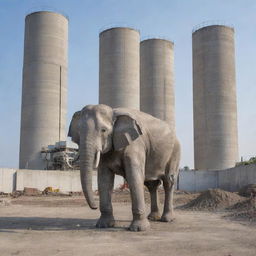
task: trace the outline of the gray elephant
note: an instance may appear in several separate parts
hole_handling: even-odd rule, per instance
[[[168,124],[148,114],[135,110],[123,108],[117,108],[113,109],[109,106],[100,104],[101,105],[88,105],[80,111],[75,113],[70,124],[68,136],[72,137],[72,140],[79,145],[80,163],[81,182],[84,194],[89,206],[93,209],[97,209],[92,190],[92,172],[98,169],[98,185],[101,215],[95,227],[102,228],[113,227],[115,222],[114,220],[111,199],[111,195],[113,188],[115,174],[123,176],[126,180],[129,186],[131,195],[133,219],[130,225],[129,229],[133,231],[143,231],[150,227],[148,220],[160,220],[166,222],[173,220],[173,197],[174,185],[178,174],[180,157],[180,146],[174,130],[171,130]],[[161,218],[159,212],[157,190],[162,180],[165,193],[165,200],[163,213]],[[147,218],[145,210],[144,189],[144,184],[149,189],[151,200],[151,212]]]

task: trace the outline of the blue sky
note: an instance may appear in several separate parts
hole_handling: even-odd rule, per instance
[[[22,75],[24,29],[24,20],[26,15],[31,12],[41,10],[51,10],[64,13],[69,16],[69,80],[67,128],[73,113],[85,105],[98,103],[98,37],[99,31],[113,25],[134,27],[140,30],[142,39],[149,37],[162,37],[175,41],[175,72],[176,114],[177,132],[182,145],[182,160],[181,165],[193,167],[193,126],[192,103],[192,54],[191,33],[194,26],[205,21],[221,21],[227,24],[231,24],[235,27],[238,110],[239,147],[240,156],[247,158],[256,154],[256,14],[256,0],[250,0],[102,0],[0,0],[0,115],[1,119],[0,132],[0,167],[18,167],[20,118]]]

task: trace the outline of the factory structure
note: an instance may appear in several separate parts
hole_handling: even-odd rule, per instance
[[[20,169],[72,169],[76,159],[77,149],[67,146],[66,135],[67,88],[68,19],[61,14],[43,11],[30,14],[26,17],[23,74],[21,126],[20,149]],[[203,27],[193,32],[193,89],[195,169],[202,170],[219,170],[235,166],[238,159],[237,117],[235,71],[234,28],[222,25],[213,25],[211,26]],[[114,27],[101,32],[99,36],[99,103],[108,105],[112,107],[123,107],[141,110],[167,122],[175,130],[174,58],[174,43],[164,39],[151,38],[141,41],[139,31],[135,29],[126,27]]]
[[[200,28],[193,32],[192,38],[193,50],[193,99],[194,121],[194,155],[195,169],[202,170],[219,170],[235,166],[238,159],[238,147],[237,114],[235,67],[234,29],[223,25],[213,25]]]
[[[175,130],[175,107],[174,84],[174,54],[173,52],[174,46],[173,42],[167,40],[161,39],[153,39],[155,38],[145,40],[140,43],[140,110],[144,112],[148,113],[156,117],[165,121]]]
[[[66,141],[66,124],[67,102],[67,79],[68,57],[68,19],[64,16],[60,14],[52,12],[43,11],[33,13],[28,15],[25,20],[25,31],[24,50],[23,73],[21,117],[20,142],[20,146],[19,169],[44,169],[55,168],[50,166],[55,165],[51,161],[51,151],[56,152],[57,159],[64,157],[67,153],[65,141]],[[61,168],[59,163],[55,164]]]
[[[140,106],[140,34],[137,30],[130,28],[116,27],[118,28],[112,28],[101,32],[99,36],[99,89],[99,103],[108,105],[114,108],[121,107],[137,109],[139,110]]]

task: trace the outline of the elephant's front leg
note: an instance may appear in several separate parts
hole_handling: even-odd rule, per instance
[[[133,220],[129,228],[129,230],[134,231],[144,231],[148,229],[150,225],[148,220],[146,214],[144,195],[144,176],[143,171],[141,166],[136,159],[132,159],[129,157],[125,159],[125,173],[128,184],[130,189],[132,205]]]
[[[98,188],[99,192],[100,206],[101,216],[98,221],[96,225],[97,228],[106,228],[113,227],[115,223],[113,215],[113,210],[112,206],[111,197],[113,189],[114,181],[114,174],[109,168],[102,166],[100,166],[98,172]]]

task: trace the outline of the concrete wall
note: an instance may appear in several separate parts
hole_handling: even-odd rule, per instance
[[[162,120],[166,121],[173,128],[175,128],[175,107],[174,84],[174,56],[173,51],[174,43],[167,40],[159,39],[149,39],[141,42],[140,45],[140,110],[144,112],[148,113]]]
[[[10,193],[16,189],[16,169],[0,168],[0,192],[9,193]]]
[[[179,179],[178,188],[180,190],[184,190],[192,192],[204,191],[210,188],[217,188],[218,182],[217,184],[218,178],[218,172],[216,171],[181,171],[179,175]]]
[[[19,190],[23,190],[25,186],[26,187],[32,188],[36,188],[42,191],[47,187],[51,187],[60,189],[60,191],[65,192],[73,191],[74,192],[82,191],[80,181],[79,171],[65,172],[67,171],[57,171],[23,170],[18,170],[17,173],[17,182],[16,189]]]
[[[67,99],[67,66],[68,22],[67,18],[60,14],[51,12],[37,12],[26,16],[25,27],[24,55],[23,72],[22,99],[21,116],[20,153],[20,163],[19,165],[21,169],[39,169],[43,170],[45,167],[45,162],[41,158],[40,152],[42,147],[62,140],[66,140],[66,133],[65,129],[66,123]]]
[[[244,186],[250,184],[256,184],[256,164],[251,164],[253,165],[240,166],[224,170],[214,171],[184,171],[180,172],[179,178],[179,182],[178,186],[180,190],[184,190],[194,192],[206,190],[210,188],[219,188],[228,191],[237,191]]]
[[[61,192],[77,192],[82,191],[80,180],[80,171],[50,171],[18,170],[17,173],[16,190],[23,190],[25,187],[36,188],[42,191],[47,187],[59,188]],[[123,177],[115,175],[115,188],[119,187],[123,182]],[[93,177],[93,190],[97,190],[97,177],[96,172]]]
[[[139,109],[140,85],[139,77],[140,67],[139,58],[140,60],[139,50],[140,35],[138,31],[130,28],[120,27],[108,29],[100,33],[99,74],[99,103],[108,105],[114,108],[118,107],[122,107],[135,109]]]
[[[50,186],[54,188],[59,188],[61,192],[81,191],[79,171],[54,171],[22,170],[8,169],[0,168],[0,192],[10,193],[14,190],[23,190],[24,187],[37,188],[43,191],[46,187]],[[179,176],[178,189],[194,192],[206,190],[210,188],[220,188],[229,191],[237,191],[242,187],[249,184],[256,184],[256,164],[251,164],[253,165],[235,167],[226,170],[214,171],[182,171]],[[123,182],[123,177],[115,175],[115,188],[118,188]],[[95,173],[93,177],[93,190],[97,190],[97,177]]]
[[[193,45],[193,96],[194,118],[194,151],[195,169],[200,170],[219,170],[233,167],[238,160],[237,115],[236,85],[235,68],[235,56],[234,33],[234,29],[226,26],[216,25],[205,27],[199,29],[194,32],[192,37]]]

